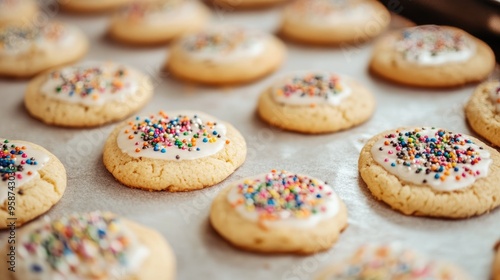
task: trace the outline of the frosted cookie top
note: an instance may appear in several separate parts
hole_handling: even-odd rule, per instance
[[[163,111],[148,117],[136,117],[134,121],[129,122],[118,135],[117,140],[118,147],[125,153],[135,158],[141,157],[164,160],[191,160],[205,157],[213,155],[222,150],[225,146],[230,144],[230,140],[226,137],[227,130],[226,126],[214,117],[202,113],[185,111],[165,113]]]
[[[350,23],[360,21],[366,20],[366,16],[373,11],[370,6],[366,1],[350,0],[298,0],[287,6],[285,12],[288,17],[297,18],[301,20],[305,20],[311,24],[315,24],[323,26],[326,24],[330,24],[334,25]]]
[[[1,176],[0,189],[0,204],[2,204],[8,199],[8,192],[15,193],[16,190],[22,189],[22,186],[31,180],[40,177],[38,171],[44,167],[50,160],[50,156],[42,151],[32,148],[29,144],[19,143],[5,139],[0,139],[0,172]]]
[[[495,107],[497,113],[500,113],[500,82],[497,82],[496,84],[489,89],[490,93],[490,97]]]
[[[487,177],[490,166],[492,162],[489,151],[474,143],[468,136],[436,128],[416,128],[407,130],[398,130],[383,137],[374,144],[371,151],[374,160],[392,174],[397,176],[400,180],[419,185],[427,185],[439,191],[451,191],[465,188],[470,186],[479,178]]]
[[[69,103],[74,103],[88,105],[102,105],[110,101],[125,101],[139,90],[140,82],[141,77],[136,70],[126,66],[109,62],[88,62],[79,65],[67,67],[54,71],[47,75],[45,82],[41,86],[40,92],[49,98],[58,100]]]
[[[401,34],[395,44],[396,50],[401,53],[406,60],[417,64],[426,65],[440,65],[448,63],[465,61],[472,57],[476,50],[475,44],[465,33],[435,25],[424,25],[405,29]]]
[[[128,20],[146,22],[152,24],[162,24],[174,23],[178,18],[185,17],[189,17],[194,10],[199,6],[197,2],[189,0],[160,0],[162,1],[139,2],[134,2],[124,9],[120,15],[122,17]]]
[[[235,27],[217,27],[184,37],[181,41],[182,49],[192,58],[202,60],[211,60],[221,62],[225,62],[257,56],[261,54],[265,51],[265,42],[268,37],[266,34],[258,31]]]
[[[422,279],[438,280],[465,279],[466,275],[453,266],[445,262],[441,261],[432,260],[412,250],[407,249],[396,243],[391,244],[377,245],[374,244],[361,246],[352,257],[339,265],[330,273],[326,279],[347,280],[383,280],[390,279],[413,280]]]
[[[71,45],[75,40],[77,29],[60,23],[52,22],[39,27],[37,26],[32,26],[28,27],[24,26],[10,26],[0,29],[0,55],[10,55],[23,54],[28,52],[35,48],[50,51],[55,48],[71,46]]]
[[[68,215],[55,220],[46,219],[28,226],[27,229],[19,239],[18,266],[19,279],[47,280],[58,279],[76,280],[81,279],[129,279],[132,275],[139,274],[141,266],[149,254],[148,248],[139,242],[137,236],[125,225],[121,219],[110,213],[93,212],[89,213]]]
[[[351,89],[348,85],[345,77],[340,76],[336,74],[317,71],[319,72],[305,72],[297,73],[286,76],[278,81],[272,88],[272,96],[277,103],[307,106],[313,106],[320,104],[339,105],[343,99],[351,94]]]
[[[261,225],[268,227],[274,227],[278,226],[289,227],[311,227],[316,225],[323,220],[330,219],[338,214],[340,200],[331,187],[324,182],[307,176],[291,173],[284,171],[276,171],[274,170],[268,173],[245,179],[233,186],[230,190],[227,198],[229,202],[241,216],[251,221],[255,221]]]

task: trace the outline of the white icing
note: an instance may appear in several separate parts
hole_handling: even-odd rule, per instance
[[[30,234],[37,231],[39,240],[46,240],[52,236],[54,232],[52,228],[50,219],[46,217],[45,219],[37,224],[32,224],[18,242],[18,252],[19,258],[18,267],[16,267],[19,279],[46,280],[69,280],[92,279],[92,275],[98,273],[105,278],[98,277],[98,279],[128,279],[131,275],[139,273],[144,262],[150,254],[149,250],[145,245],[141,244],[136,235],[119,220],[115,221],[115,225],[116,231],[107,230],[105,238],[99,239],[99,243],[89,239],[80,239],[79,243],[70,245],[73,247],[72,252],[63,256],[59,257],[61,261],[56,269],[49,263],[47,251],[41,245],[35,246],[35,252],[31,252],[24,246],[20,244],[31,244]],[[101,250],[111,250],[103,248],[119,248],[120,252],[124,248],[122,244],[117,242],[117,237],[125,237],[129,242],[122,253],[125,257],[126,264],[120,263],[121,260],[115,259],[107,259],[101,254]],[[89,257],[83,259],[79,252],[75,252],[74,250],[77,245],[83,247]],[[74,233],[81,232],[88,234],[85,230],[89,227],[85,227],[83,223],[73,228]],[[73,214],[74,217],[78,216],[85,220],[90,215],[97,215],[98,212],[86,214]],[[33,272],[34,265],[40,268],[39,272]],[[69,243],[71,239],[64,237],[62,239]],[[93,234],[94,229],[89,229]],[[65,219],[65,216],[58,221]],[[74,267],[73,271],[70,267]]]
[[[180,20],[187,18],[190,18],[190,16],[196,14],[196,12],[200,7],[200,3],[193,1],[182,1],[176,5],[170,6],[165,6],[165,8],[158,10],[150,11],[152,12],[145,14],[144,21],[152,25],[169,25],[176,24]]]
[[[230,190],[227,197],[229,204],[236,205],[234,209],[243,217],[253,222],[262,222],[266,227],[273,228],[283,227],[290,228],[308,228],[313,227],[322,221],[330,219],[337,215],[339,211],[339,207],[340,199],[330,186],[319,180],[315,179],[323,188],[322,190],[316,189],[314,195],[321,194],[323,201],[321,205],[325,207],[325,211],[316,213],[304,218],[300,218],[293,215],[292,211],[284,209],[278,211],[279,219],[273,220],[259,220],[259,216],[264,210],[255,208],[250,210],[243,204],[239,204],[238,201],[245,200],[245,197],[239,191],[238,185],[242,184],[246,181],[254,181],[265,182],[269,173],[265,173],[245,179],[235,184]],[[308,198],[314,199],[311,194]],[[292,175],[290,172],[288,175]]]
[[[342,101],[344,99],[351,94],[352,90],[348,85],[348,78],[327,72],[311,72],[298,72],[284,77],[277,81],[272,88],[272,96],[276,102],[283,104],[306,106],[312,104],[329,104],[335,106],[339,105]],[[311,82],[303,81],[310,75],[325,77],[319,80],[312,78],[308,78]],[[334,83],[330,83],[331,78],[335,78],[337,79]],[[315,92],[311,95],[309,91],[313,87]],[[333,89],[329,87],[330,84],[337,86]]]
[[[154,159],[167,160],[192,160],[213,155],[222,150],[227,143],[227,128],[222,122],[211,116],[199,112],[183,111],[168,112],[169,121],[176,118],[180,115],[189,117],[195,122],[190,126],[194,133],[199,131],[198,125],[204,125],[207,130],[207,137],[202,136],[196,140],[196,146],[192,147],[190,152],[189,148],[181,149],[174,145],[167,145],[176,139],[171,136],[166,136],[163,141],[159,143],[158,151],[155,151],[152,146],[148,149],[140,149],[145,141],[141,137],[141,133],[134,134],[130,126],[126,125],[118,135],[117,140],[118,147],[125,153],[132,157],[137,158],[141,157]],[[185,140],[189,143],[192,143],[193,135],[183,135],[177,126],[176,130],[179,134],[178,139],[181,141]],[[153,119],[151,116],[145,117],[140,117],[140,122],[146,118],[152,121],[151,125],[155,123],[159,120],[168,120],[156,114]],[[217,140],[213,143],[207,142],[203,142],[204,138],[210,139],[211,138]],[[211,128],[206,126],[207,122],[217,123]],[[131,122],[135,125],[138,121],[135,119]],[[220,137],[214,136],[214,130]],[[165,153],[160,152],[165,148]],[[128,129],[129,133],[123,132]],[[137,148],[141,152],[136,152]],[[197,118],[193,118],[196,114]],[[199,151],[195,150],[199,147]],[[131,140],[129,137],[133,137]]]
[[[9,192],[15,193],[16,197],[18,191],[23,185],[32,180],[36,178],[40,178],[38,171],[44,167],[50,159],[49,155],[37,149],[32,148],[29,144],[24,144],[18,143],[14,141],[9,141],[9,143],[4,143],[5,139],[0,139],[1,145],[6,145],[10,148],[13,144],[20,147],[25,146],[26,148],[25,150],[21,150],[28,156],[24,158],[20,155],[16,155],[14,166],[22,165],[24,169],[20,172],[16,172],[15,180],[0,180],[0,204],[2,204],[7,200]],[[31,158],[35,158],[37,165],[23,164],[21,163],[31,159]],[[13,182],[15,186],[14,192],[8,188],[13,184],[8,182]],[[29,171],[33,174],[28,175]]]
[[[397,142],[397,138],[387,138],[383,137],[376,142],[371,149],[371,153],[375,161],[386,169],[390,173],[396,176],[401,180],[418,185],[427,185],[439,191],[452,191],[462,189],[471,186],[477,179],[487,177],[490,165],[492,161],[490,154],[486,149],[480,149],[480,146],[472,143],[456,143],[451,145],[451,150],[457,145],[462,151],[472,147],[481,159],[478,163],[472,165],[469,158],[466,163],[456,163],[457,171],[451,169],[449,174],[444,181],[439,178],[435,178],[436,173],[432,172],[428,174],[424,171],[432,166],[424,166],[427,160],[422,157],[413,159],[407,159],[404,161],[410,163],[410,166],[404,165],[402,160],[398,160],[397,154],[399,151],[391,145],[384,145],[385,141],[393,141]],[[430,138],[434,138],[439,130],[428,128],[419,132],[422,137],[428,136]],[[407,131],[401,131],[406,142],[409,140],[404,135]],[[469,175],[468,170],[469,168],[476,175]],[[424,144],[419,144],[420,149],[423,150]],[[460,139],[467,139],[467,136],[463,135]],[[423,170],[417,173],[418,168],[423,168]],[[454,178],[459,175],[460,181]],[[443,176],[444,172],[438,175]],[[393,162],[396,166],[392,166]],[[463,174],[467,175],[464,178]],[[380,150],[381,146],[383,150]]]
[[[500,113],[500,83],[498,83],[490,89],[490,96],[491,100],[495,107],[497,113]]]
[[[102,105],[111,101],[116,101],[125,102],[132,95],[136,94],[139,88],[140,76],[136,70],[116,63],[106,62],[87,62],[80,64],[64,68],[48,74],[47,79],[41,87],[40,93],[52,99],[63,101],[69,103],[75,103],[90,106],[95,106]],[[98,88],[94,87],[92,93],[88,95],[81,92],[85,85],[84,81],[88,81],[87,84],[96,84]],[[78,88],[76,91],[71,89],[70,83],[64,83],[63,78],[66,80],[78,80],[75,84]],[[81,77],[86,71],[99,68],[102,69],[102,72],[87,72],[86,78],[75,78],[75,74]],[[120,77],[116,77],[116,72],[125,69],[126,74]],[[122,88],[111,86],[115,80],[123,85]],[[61,87],[60,91],[56,90]]]
[[[396,42],[396,50],[403,53],[406,60],[419,65],[432,66],[456,62],[462,62],[471,58],[476,53],[476,45],[472,40],[464,35],[457,41],[453,38],[458,33],[436,26],[427,25],[423,26],[419,26],[407,29],[403,33],[403,38]],[[436,49],[439,44],[436,43],[443,42],[447,49]]]
[[[236,60],[252,58],[261,55],[265,50],[266,40],[268,39],[267,35],[258,31],[232,27],[218,27],[198,33],[186,36],[181,42],[184,51],[192,60],[207,60],[219,63],[230,63]],[[202,47],[196,47],[201,42],[207,42],[201,38],[214,37],[217,36],[222,43],[218,44],[212,44]]]
[[[349,1],[315,0],[308,0],[306,1],[300,1],[295,4],[290,6],[287,10],[288,16],[290,18],[299,18],[305,21],[310,25],[319,27],[343,25],[359,23],[367,20],[373,12],[372,5],[364,2],[356,3],[349,3]]]
[[[13,56],[24,54],[35,49],[44,52],[55,52],[57,53],[71,47],[77,40],[78,35],[81,33],[76,27],[69,25],[63,25],[59,23],[49,23],[41,27],[35,27],[31,28],[23,27],[8,27],[0,31],[0,55]],[[27,36],[24,34],[30,34]]]

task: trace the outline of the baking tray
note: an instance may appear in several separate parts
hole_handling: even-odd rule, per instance
[[[434,257],[447,259],[460,265],[472,275],[473,279],[488,279],[493,255],[492,247],[500,237],[500,210],[479,217],[459,221],[410,217],[395,212],[371,197],[358,173],[357,162],[360,150],[367,139],[384,130],[404,126],[436,126],[472,134],[464,119],[463,106],[474,89],[474,85],[451,90],[419,90],[390,84],[372,77],[366,71],[373,43],[337,48],[316,48],[287,43],[288,59],[278,72],[260,81],[245,86],[226,88],[214,88],[189,85],[159,74],[162,63],[168,55],[167,47],[147,48],[133,48],[116,45],[105,38],[108,19],[105,15],[85,17],[56,13],[55,19],[74,24],[82,28],[92,42],[90,51],[84,60],[109,60],[122,62],[138,68],[151,76],[155,86],[155,97],[139,114],[145,114],[161,110],[188,109],[201,110],[234,124],[245,137],[248,144],[248,156],[244,165],[225,181],[216,186],[204,190],[186,193],[155,193],[127,188],[119,184],[102,164],[102,153],[104,142],[114,125],[91,129],[71,129],[48,126],[28,116],[22,101],[27,82],[20,80],[0,80],[0,137],[27,140],[43,146],[54,153],[66,166],[68,177],[68,186],[62,200],[46,214],[51,217],[58,217],[64,214],[97,210],[109,210],[157,230],[170,242],[177,258],[177,279],[310,279],[324,267],[348,257],[359,246],[365,243],[399,241]],[[350,225],[331,250],[311,256],[275,255],[256,254],[237,250],[229,245],[210,228],[208,217],[211,201],[219,191],[233,181],[275,168],[308,174],[329,182],[347,205]],[[255,112],[258,94],[277,77],[291,71],[306,69],[330,70],[355,77],[374,92],[378,105],[375,115],[369,122],[348,131],[331,134],[313,136],[281,131],[271,127],[259,120]],[[280,23],[280,6],[268,10],[233,12],[215,8],[213,19],[215,23],[234,24],[275,32]],[[405,26],[410,23],[395,15],[390,28]],[[5,243],[7,234],[4,230],[0,235],[0,241]]]

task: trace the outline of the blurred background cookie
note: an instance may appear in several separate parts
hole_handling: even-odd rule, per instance
[[[10,25],[17,24],[15,25],[23,24],[25,25],[31,23],[35,18],[38,12],[38,8],[37,3],[33,0],[0,0],[0,26]]]

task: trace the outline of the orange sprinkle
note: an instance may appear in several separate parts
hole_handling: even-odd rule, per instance
[[[135,137],[133,135],[129,135],[128,138],[129,139],[133,139]]]
[[[226,142],[226,144],[230,144],[230,140],[226,140],[225,144]]]
[[[138,153],[140,152],[140,149],[138,148],[136,148],[135,152]]]

